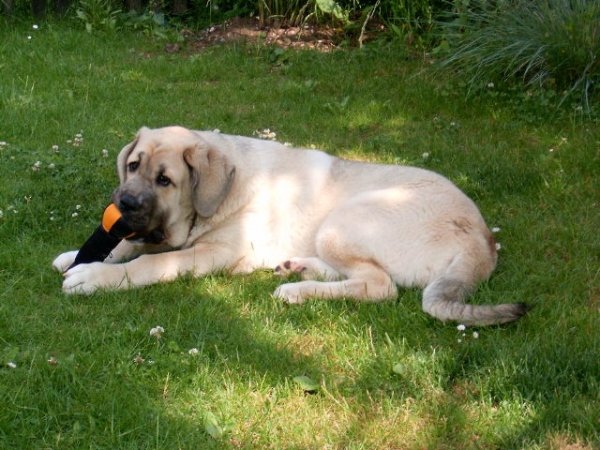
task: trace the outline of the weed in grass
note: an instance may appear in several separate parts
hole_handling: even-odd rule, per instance
[[[168,54],[150,36],[84,33],[57,23],[42,23],[34,34],[30,24],[0,23],[0,91],[0,174],[0,344],[0,448],[349,448],[508,448],[531,449],[600,446],[599,275],[598,203],[600,163],[598,124],[583,117],[552,118],[540,107],[532,121],[515,104],[509,91],[502,99],[486,94],[466,101],[455,86],[414,77],[423,67],[388,48],[329,53],[287,52],[285,67],[269,62],[270,50],[241,44],[206,49],[192,57]],[[345,301],[308,303],[298,308],[280,304],[269,295],[279,283],[268,270],[249,275],[216,274],[198,279],[183,277],[174,282],[126,292],[102,292],[88,298],[67,297],[60,293],[60,277],[49,268],[55,254],[80,244],[95,227],[117,181],[115,166],[116,153],[141,125],[160,126],[170,124],[248,135],[276,133],[275,139],[366,160],[423,166],[449,176],[477,202],[502,245],[497,271],[475,292],[475,303],[530,301],[538,304],[529,317],[511,326],[461,330],[435,321],[420,312],[420,291],[404,290],[395,303],[361,304]],[[149,331],[160,326],[164,329],[159,340]]]

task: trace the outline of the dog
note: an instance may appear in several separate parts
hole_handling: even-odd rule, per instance
[[[318,150],[290,148],[276,142],[177,127],[154,129],[142,127],[133,141],[121,150],[117,162],[120,184],[111,197],[128,225],[136,232],[135,238],[122,241],[104,261],[70,267],[78,251],[63,253],[54,260],[53,267],[64,273],[63,291],[68,294],[89,294],[99,289],[125,289],[172,280],[183,274],[202,275],[221,270],[242,274],[269,267],[281,276],[299,272],[302,281],[283,283],[272,295],[293,305],[311,299],[351,299],[373,302],[397,298],[398,287],[423,287],[422,309],[437,319],[471,325],[488,325],[510,322],[528,313],[526,304],[473,305],[463,302],[479,282],[487,278],[496,266],[497,249],[492,235],[475,204],[449,180],[435,172],[413,167],[367,163],[341,159]]]

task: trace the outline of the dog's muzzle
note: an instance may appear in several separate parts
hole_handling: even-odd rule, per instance
[[[126,185],[117,189],[113,194],[113,200],[122,214],[122,217],[126,224],[140,237],[151,237],[151,242],[161,242],[164,238],[164,233],[162,230],[162,221],[156,210],[157,206],[157,200],[155,194],[150,190],[143,190],[135,192]]]

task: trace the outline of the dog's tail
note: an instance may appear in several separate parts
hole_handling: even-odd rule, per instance
[[[425,289],[423,295],[423,311],[443,321],[452,321],[467,325],[477,325],[481,326],[499,324],[510,322],[524,316],[532,308],[524,303],[492,305],[473,305],[464,303],[464,300],[472,290],[472,285],[466,284],[462,281],[443,276],[430,283]]]
[[[444,274],[434,280],[425,287],[423,294],[423,310],[430,315],[443,321],[452,321],[467,325],[477,325],[481,326],[499,324],[510,322],[520,318],[527,314],[531,307],[524,303],[492,305],[473,305],[464,303],[464,301],[474,289],[476,283],[472,279],[474,270],[467,270],[461,262],[462,258],[457,258]]]

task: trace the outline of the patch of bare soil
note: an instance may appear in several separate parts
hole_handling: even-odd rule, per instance
[[[199,32],[194,32],[187,30],[182,33],[188,45],[199,50],[207,47],[235,42],[245,42],[255,44],[273,45],[286,49],[307,49],[328,52],[335,48],[341,37],[341,33],[330,26],[323,26],[305,25],[301,27],[279,27],[261,26],[257,18],[234,18],[223,24],[212,26]],[[169,53],[179,52],[180,48],[178,44],[168,44],[165,49]]]

